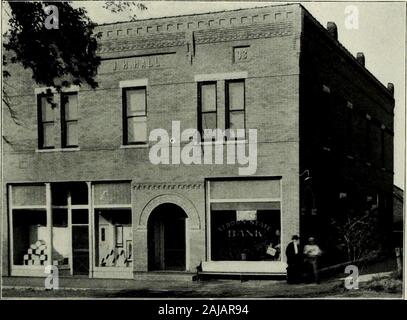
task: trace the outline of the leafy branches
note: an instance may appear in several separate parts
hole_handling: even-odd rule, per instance
[[[137,17],[137,15],[133,12],[137,10],[142,11],[147,10],[147,8],[144,4],[140,2],[124,1],[105,1],[103,8],[108,10],[112,12],[113,13],[126,13],[128,14],[131,21],[135,21]]]
[[[4,67],[9,63],[19,63],[25,68],[32,69],[32,77],[36,83],[59,90],[65,86],[87,84],[96,89],[98,85],[95,79],[100,60],[96,53],[98,36],[94,32],[95,25],[88,17],[86,11],[82,8],[74,8],[67,2],[8,2],[10,9],[9,30],[6,34],[4,46],[6,53],[3,62]],[[45,22],[48,16],[44,9],[49,5],[57,6],[59,18],[57,29],[47,29]],[[7,77],[7,73],[2,74]]]

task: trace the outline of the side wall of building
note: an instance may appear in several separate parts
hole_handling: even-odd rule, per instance
[[[332,236],[332,229],[327,228],[336,214],[344,216],[347,209],[359,214],[378,207],[380,224],[386,231],[390,227],[392,214],[391,197],[393,185],[393,135],[394,99],[391,92],[374,78],[334,37],[306,12],[304,13],[300,64],[301,68],[300,129],[301,142],[300,149],[300,164],[301,172],[308,170],[312,179],[306,179],[308,174],[303,176],[301,182],[301,210],[302,228],[310,236],[312,232],[323,241]]]

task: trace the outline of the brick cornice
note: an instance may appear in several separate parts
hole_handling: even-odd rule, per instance
[[[194,190],[203,189],[204,185],[203,183],[142,183],[140,184],[134,184],[133,187],[136,190],[181,190],[179,189],[186,190]]]
[[[264,25],[241,27],[231,28],[194,31],[195,43],[198,44],[213,43],[238,40],[246,40],[266,38],[291,35],[293,31],[293,23],[290,21],[283,21],[285,22],[273,23]],[[108,41],[100,41],[99,53],[103,55],[105,53],[129,51],[146,49],[165,48],[170,47],[185,46],[188,42],[186,31],[185,32],[172,33],[152,36],[124,39],[116,39]]]
[[[144,37],[133,38],[125,39],[118,39],[106,41],[101,41],[99,44],[98,52],[101,53],[128,51],[138,49],[163,48],[168,47],[181,46],[185,45],[186,41],[184,31],[179,33],[169,34],[156,36]]]

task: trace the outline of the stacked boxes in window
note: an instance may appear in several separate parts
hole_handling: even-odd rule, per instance
[[[24,260],[24,265],[33,265],[37,266],[44,265],[47,260],[48,260],[47,253],[47,247],[44,240],[39,240],[32,244],[31,244],[29,249],[27,250],[27,254],[25,254],[23,258]]]

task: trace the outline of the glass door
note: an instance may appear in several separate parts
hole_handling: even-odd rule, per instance
[[[71,208],[72,224],[72,256],[73,264],[72,262],[73,275],[89,275],[89,266],[90,268],[89,260],[89,218],[87,209],[77,209]]]

